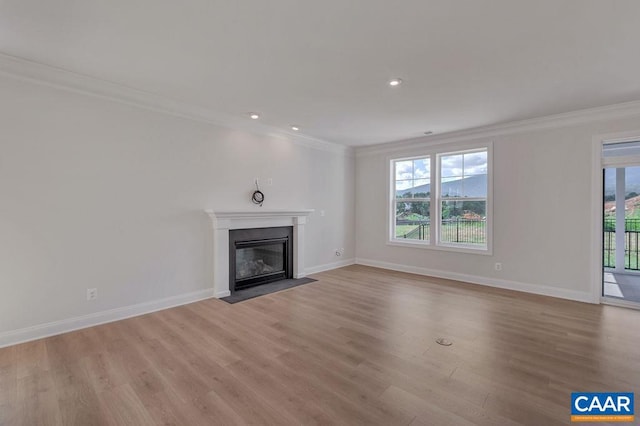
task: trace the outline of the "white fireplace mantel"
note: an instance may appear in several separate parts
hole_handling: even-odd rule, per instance
[[[214,295],[218,298],[230,296],[229,281],[229,229],[242,229],[293,226],[293,278],[301,278],[305,276],[304,269],[304,227],[307,218],[314,210],[309,208],[302,210],[264,210],[242,211],[205,211],[211,219],[213,232],[213,267]]]

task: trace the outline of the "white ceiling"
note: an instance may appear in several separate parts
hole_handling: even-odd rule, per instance
[[[291,123],[299,125],[303,134],[323,140],[356,146],[400,140],[420,136],[427,130],[440,133],[640,99],[640,1],[632,0],[237,0],[0,0],[0,49],[3,53],[136,88],[225,115],[244,117],[250,110],[262,113],[262,124],[288,130]],[[399,88],[390,88],[386,82],[393,77],[405,80]]]

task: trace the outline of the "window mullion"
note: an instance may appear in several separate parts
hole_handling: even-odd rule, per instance
[[[438,234],[439,212],[439,204],[438,200],[440,191],[439,184],[440,175],[439,166],[439,160],[436,154],[431,154],[430,158],[431,164],[430,184],[431,192],[430,196],[431,200],[430,207],[430,242],[432,245],[436,245],[439,238]]]
[[[486,201],[488,197],[448,197],[440,200],[443,201],[459,201],[463,202],[468,201]]]

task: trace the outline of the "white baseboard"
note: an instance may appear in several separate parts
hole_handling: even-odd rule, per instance
[[[128,318],[194,302],[214,297],[213,288],[184,294],[114,309],[48,323],[33,326],[11,331],[0,333],[0,348],[55,335]]]
[[[227,291],[223,291],[215,293],[213,297],[220,299],[221,298],[230,296],[231,294],[230,290],[225,290]]]
[[[470,283],[505,289],[559,298],[588,303],[599,303],[599,301],[593,299],[593,295],[589,292],[583,292],[540,285],[478,276],[452,272],[398,264],[370,259],[356,258],[355,263],[361,265],[369,266],[421,275],[454,280]]]
[[[321,265],[311,267],[304,270],[306,275],[317,273],[334,269],[355,264],[356,260],[354,258],[350,258],[339,261]]]
[[[67,319],[0,333],[0,348],[81,329],[141,315],[210,298],[228,296],[228,294],[214,294],[213,288],[156,300]],[[427,276],[454,280],[493,287],[536,294],[589,303],[599,303],[590,293],[512,281],[431,269],[360,258],[339,261],[304,269],[306,274],[312,274],[355,264],[375,267]]]

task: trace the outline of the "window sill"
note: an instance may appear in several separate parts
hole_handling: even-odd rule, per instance
[[[487,247],[477,247],[461,245],[433,245],[425,243],[395,240],[387,240],[386,245],[392,246],[413,248],[452,252],[472,254],[483,255],[492,255],[492,251]]]

